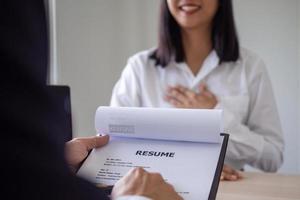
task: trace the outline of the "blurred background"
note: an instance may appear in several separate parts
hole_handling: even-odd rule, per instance
[[[139,51],[156,46],[157,40],[158,17],[160,0],[89,0],[85,1],[79,0],[49,0],[50,35],[51,41],[50,75],[49,79],[51,84],[67,85],[71,87],[73,123],[73,137],[94,135],[94,116],[96,108],[101,105],[109,105],[110,98],[113,86],[118,79],[129,57]],[[279,172],[292,173],[300,173],[300,0],[233,0],[236,20],[241,45],[257,53],[266,63],[273,86],[286,142],[285,149],[285,161]]]

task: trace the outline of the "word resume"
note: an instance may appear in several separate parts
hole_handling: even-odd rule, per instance
[[[161,173],[164,179],[174,186],[175,190],[186,200],[190,200],[209,199],[211,190],[215,176],[220,155],[222,149],[223,137],[219,135],[222,132],[221,127],[221,122],[222,110],[180,109],[140,108],[127,108],[99,107],[96,112],[95,123],[96,129],[98,133],[110,135],[110,140],[108,144],[101,148],[93,150],[82,165],[77,174],[78,175],[98,185],[113,185],[121,178],[132,168],[137,167],[141,167],[150,172],[157,172]]]

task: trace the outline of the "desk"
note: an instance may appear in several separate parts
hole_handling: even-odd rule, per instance
[[[217,196],[217,200],[279,200],[300,200],[300,175],[289,175],[273,174],[257,173],[247,172],[243,173],[244,179],[236,182],[221,181],[219,187]]]

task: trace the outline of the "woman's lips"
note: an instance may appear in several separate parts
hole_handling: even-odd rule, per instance
[[[201,8],[201,6],[197,5],[189,4],[187,5],[183,5],[179,6],[179,9],[184,12],[188,14],[192,14],[200,10]]]

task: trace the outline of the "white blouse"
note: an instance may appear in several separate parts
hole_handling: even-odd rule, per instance
[[[183,63],[170,62],[166,69],[155,65],[155,61],[149,58],[154,49],[138,53],[129,59],[127,64],[113,90],[111,101],[111,106],[152,107],[173,107],[163,99],[169,86],[181,85],[197,92],[200,83],[205,82],[209,90],[216,95],[218,102],[216,108],[223,109],[223,126],[225,132],[230,134],[227,152],[225,162],[236,169],[241,169],[247,164],[265,171],[272,172],[276,171],[281,165],[283,161],[283,152],[284,142],[279,118],[270,80],[264,63],[258,56],[248,50],[241,48],[240,57],[238,61],[234,62],[225,62],[219,65],[219,59],[215,51],[211,52],[204,62],[199,73],[195,76],[185,62]]]

